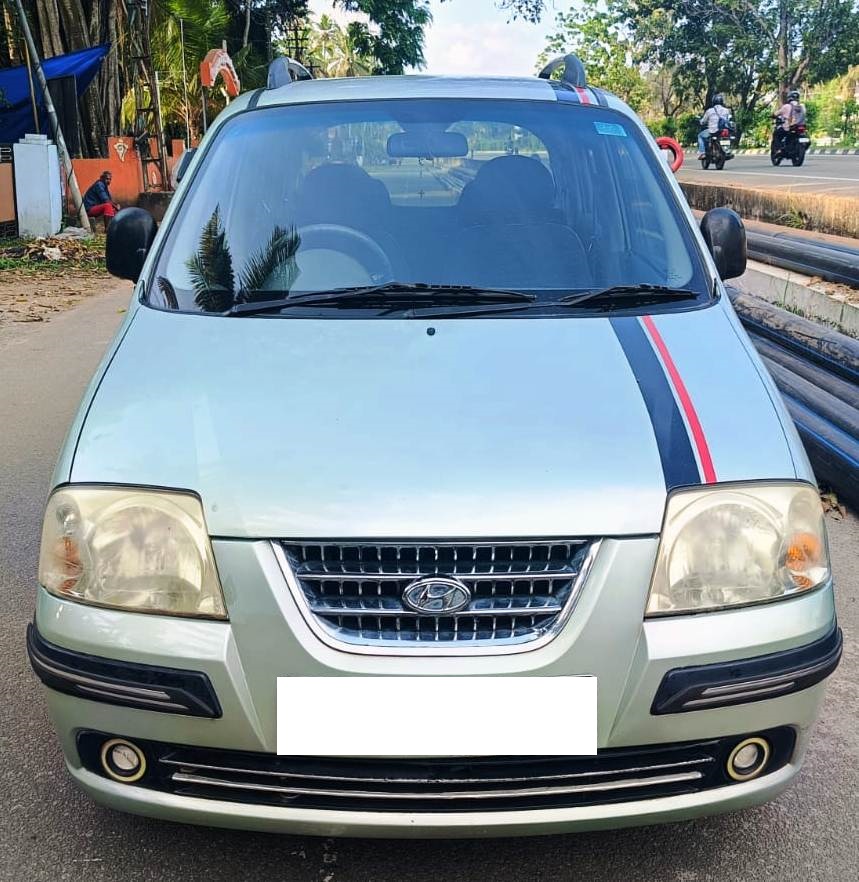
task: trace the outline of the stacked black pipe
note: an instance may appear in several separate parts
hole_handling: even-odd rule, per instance
[[[788,233],[764,231],[750,224],[747,233],[748,256],[754,260],[811,276],[817,276],[826,280],[859,288],[859,250],[840,243]]]
[[[731,299],[739,316],[781,393],[802,439],[818,480],[830,486],[853,507],[859,507],[859,341],[777,307],[757,297],[732,291]]]

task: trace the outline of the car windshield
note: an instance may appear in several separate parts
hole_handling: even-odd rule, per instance
[[[171,223],[147,295],[150,305],[189,312],[227,312],[237,304],[396,283],[527,292],[537,296],[536,304],[557,302],[561,296],[616,286],[644,285],[691,289],[706,300],[708,287],[697,247],[651,149],[634,122],[612,110],[557,101],[418,99],[335,102],[265,108],[239,114],[225,123],[208,148]],[[286,310],[272,313],[290,318],[303,310]]]

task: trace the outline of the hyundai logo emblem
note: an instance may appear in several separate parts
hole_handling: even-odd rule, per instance
[[[468,606],[471,600],[471,590],[457,579],[440,576],[426,576],[413,581],[404,589],[402,597],[404,606],[420,614],[429,615],[442,615],[456,612]]]

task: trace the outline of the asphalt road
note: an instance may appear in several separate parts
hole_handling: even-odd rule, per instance
[[[775,189],[800,193],[828,194],[840,197],[859,198],[859,155],[836,155],[808,154],[802,167],[795,168],[788,161],[775,168],[771,163],[768,155],[735,155],[720,172],[712,168],[705,172],[693,155],[686,154],[684,164],[677,176],[682,181],[716,184],[732,184],[752,188]]]
[[[0,662],[4,676],[0,680],[0,881],[7,882],[91,880],[212,882],[242,880],[314,882],[403,882],[557,880],[652,882],[752,882],[763,880],[822,882],[854,878],[859,857],[859,733],[856,723],[859,671],[856,637],[859,631],[859,520],[852,516],[830,524],[841,623],[845,632],[845,659],[831,682],[807,764],[797,784],[771,805],[741,813],[663,827],[533,839],[409,842],[316,839],[234,832],[150,821],[101,809],[76,790],[66,776],[38,682],[29,669],[24,650],[24,630],[32,614],[40,518],[54,458],[82,391],[119,320],[128,295],[125,291],[93,299],[46,324],[0,327]],[[140,365],[153,379],[153,395],[157,384],[157,366]]]

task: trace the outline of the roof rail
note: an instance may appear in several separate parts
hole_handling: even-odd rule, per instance
[[[570,86],[583,88],[587,86],[586,70],[577,55],[571,53],[564,56],[559,56],[548,63],[539,73],[539,78],[550,79],[554,72],[563,66],[562,81]]]
[[[313,79],[313,75],[299,62],[286,56],[279,56],[272,61],[268,68],[266,89],[275,89],[296,81]]]

